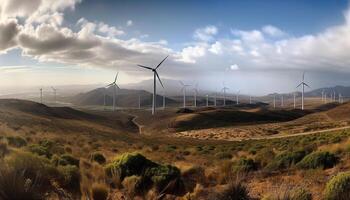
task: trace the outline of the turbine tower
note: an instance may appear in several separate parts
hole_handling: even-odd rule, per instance
[[[43,101],[41,100],[43,100],[42,96],[43,98],[43,90],[44,89],[40,88],[40,102],[42,105]]]
[[[197,101],[198,89],[198,85],[196,82],[195,87],[194,89],[193,87],[194,95],[194,107],[197,107]]]
[[[57,103],[56,96],[57,93],[57,89],[53,87],[51,87],[54,93],[54,102]]]
[[[321,100],[323,103],[324,101],[324,90],[322,90],[321,95],[322,95]]]
[[[240,90],[238,90],[238,92],[236,94],[236,103],[238,106],[239,102],[239,96]]]
[[[183,93],[183,108],[186,108],[186,88],[191,86],[192,85],[184,84],[181,80],[180,83],[182,85],[182,89],[181,90]]]
[[[274,94],[273,101],[273,107],[276,108],[276,94]]]
[[[206,107],[210,106],[209,105],[209,95],[206,95]]]
[[[252,104],[252,96],[250,94],[249,99],[249,104]]]
[[[310,89],[310,86],[304,82],[304,77],[305,73],[304,71],[302,77],[302,81],[297,87],[297,88],[301,86],[302,86],[302,103],[301,107],[302,105],[302,110],[304,110],[304,96],[305,86],[309,87]]]
[[[119,89],[119,86],[116,84],[119,72],[118,71],[115,77],[114,82],[113,82],[106,86],[106,87],[110,87],[113,86],[113,111],[115,111],[116,97],[117,89]]]
[[[296,93],[294,91],[293,96],[293,100],[294,110],[296,107]]]
[[[284,97],[282,93],[281,96],[281,107],[284,107]]]
[[[168,57],[167,55],[155,68],[148,67],[143,65],[138,65],[138,66],[152,71],[153,73],[153,96],[152,111],[152,115],[156,114],[155,113],[156,105],[156,79],[158,78],[159,81],[162,87],[164,88],[163,84],[162,83],[158,73],[157,70],[160,66]]]
[[[223,94],[223,106],[226,106],[226,90],[230,89],[226,87],[224,83],[224,87],[222,88]]]

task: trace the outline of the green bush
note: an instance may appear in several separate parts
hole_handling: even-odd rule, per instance
[[[299,151],[285,152],[284,152],[278,155],[267,165],[266,164],[265,170],[272,171],[283,169],[286,169],[297,163],[304,158],[307,153],[303,150],[297,150]]]
[[[350,172],[344,172],[340,173],[335,176],[327,183],[324,194],[325,194],[325,200],[348,200],[350,196]]]
[[[106,163],[106,159],[102,153],[96,152],[94,153],[92,153],[91,156],[91,160],[96,162],[100,164],[104,164]]]
[[[79,167],[79,159],[76,158],[69,154],[64,154],[60,156],[58,156],[58,159],[57,159],[55,164],[58,165],[63,165],[61,166],[69,165],[73,165]]]
[[[21,147],[26,146],[27,144],[26,140],[21,137],[16,136],[14,137],[10,136],[8,137],[7,138],[8,144],[12,146],[20,148],[18,147]]]
[[[329,152],[314,152],[304,157],[297,165],[297,167],[304,169],[310,169],[321,168],[325,169],[330,168],[337,164],[338,160],[338,158],[333,154]]]
[[[52,157],[51,156],[51,154],[47,148],[38,144],[32,144],[28,146],[28,150],[32,153],[36,154],[40,156],[44,156],[48,158]]]
[[[242,158],[238,161],[238,162],[233,168],[234,172],[248,172],[257,170],[257,164],[253,161],[255,160],[248,158],[250,159]]]
[[[111,163],[106,165],[105,169],[108,177],[113,177],[114,172],[118,172],[120,181],[123,181],[127,177],[134,176],[138,176],[142,177],[142,181],[150,182],[150,185],[154,185],[158,190],[163,190],[165,186],[166,186],[172,181],[180,178],[180,170],[174,166],[168,165],[161,165],[149,160],[142,155],[138,153],[125,153],[118,157]],[[142,183],[146,186],[147,184]]]

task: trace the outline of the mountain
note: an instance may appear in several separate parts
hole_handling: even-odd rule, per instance
[[[339,93],[344,97],[350,96],[350,86],[334,86],[336,87],[332,87],[322,88],[316,89],[306,93],[306,96],[315,97],[320,97],[322,93],[323,90],[327,95],[329,97],[332,92],[335,92],[337,97]]]
[[[150,106],[152,103],[152,93],[148,92],[144,90],[139,90],[125,89],[117,88],[116,92],[116,105],[124,107],[138,107],[139,103],[139,95],[141,102],[141,106]],[[105,100],[107,106],[113,105],[113,87],[108,88],[99,88],[89,91],[85,93],[81,93],[72,97],[71,100],[72,103],[78,105],[104,105],[104,95],[106,94]],[[163,96],[157,94],[156,98],[157,106],[163,105]],[[166,98],[166,103],[167,105],[176,103],[176,101],[170,98]]]

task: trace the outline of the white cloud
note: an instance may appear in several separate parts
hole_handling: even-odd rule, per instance
[[[109,37],[113,37],[123,35],[126,33],[122,30],[120,30],[113,26],[110,26],[102,22],[100,22],[98,26],[98,28],[99,32],[107,34]]]
[[[129,27],[133,25],[133,21],[132,20],[128,20],[126,23],[127,26]]]
[[[231,70],[235,71],[240,69],[238,65],[236,64],[232,64],[234,65],[230,65],[230,70]]]
[[[214,25],[210,25],[203,28],[197,29],[194,33],[193,37],[198,40],[205,41],[210,41],[214,39],[214,37],[218,32],[218,31],[217,27],[213,26]]]
[[[270,36],[275,37],[280,37],[285,35],[286,33],[284,32],[280,29],[274,26],[270,25],[267,25],[263,27],[262,30],[264,33]]]
[[[181,52],[177,54],[177,60],[183,62],[188,63],[192,63],[192,64],[196,63],[196,59],[202,57],[206,54],[206,47],[203,43],[202,45],[191,46],[184,48]]]

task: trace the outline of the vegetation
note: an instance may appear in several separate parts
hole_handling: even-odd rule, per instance
[[[345,200],[349,199],[350,193],[350,172],[344,172],[340,173],[335,176],[327,183],[325,191],[325,200]]]
[[[297,167],[304,169],[311,169],[320,168],[325,169],[333,167],[338,162],[338,158],[332,153],[328,152],[314,152],[304,157],[304,159],[300,161],[297,165]]]

